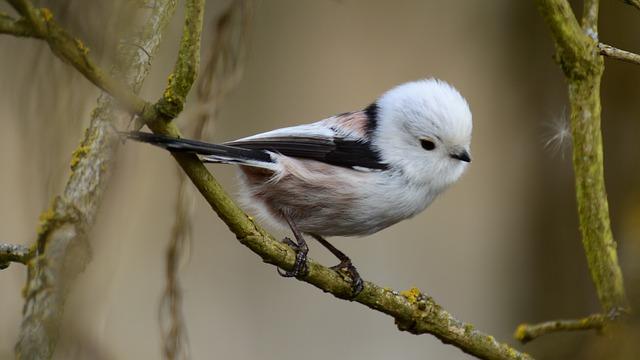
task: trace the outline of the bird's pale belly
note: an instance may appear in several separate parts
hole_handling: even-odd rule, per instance
[[[250,189],[243,202],[251,213],[259,219],[284,228],[288,227],[282,215],[287,213],[301,232],[326,236],[360,236],[372,234],[405,219],[413,216],[421,211],[430,203],[432,198],[421,192],[412,191],[402,187],[388,188],[381,188],[374,186],[364,186],[356,187],[352,184],[332,184],[328,182],[303,183],[293,179],[282,179],[276,182],[251,183],[245,179],[245,184]]]

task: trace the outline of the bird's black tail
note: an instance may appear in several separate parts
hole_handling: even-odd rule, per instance
[[[120,133],[127,138],[137,141],[151,144],[165,149],[172,152],[188,152],[203,155],[202,160],[206,162],[241,164],[252,166],[271,167],[266,165],[274,163],[269,153],[263,150],[249,149],[233,146],[213,144],[195,140],[175,138],[162,135],[158,135],[144,132],[124,132]]]

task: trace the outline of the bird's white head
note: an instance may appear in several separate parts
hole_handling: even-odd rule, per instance
[[[437,191],[445,188],[460,177],[470,161],[470,145],[472,129],[472,116],[466,101],[457,90],[447,83],[436,79],[426,79],[400,85],[390,90],[380,97],[373,106],[376,122],[372,135],[372,143],[377,149],[383,161],[404,174],[412,184],[427,186]]]

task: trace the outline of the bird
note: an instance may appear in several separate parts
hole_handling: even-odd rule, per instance
[[[213,144],[195,140],[175,138],[138,131],[124,133],[129,139],[152,144],[173,152],[197,153],[203,163],[237,164],[239,170],[240,204],[254,217],[277,228],[290,229],[296,240],[283,239],[297,253],[292,271],[277,271],[286,278],[306,275],[308,247],[304,236],[311,236],[330,251],[341,262],[332,269],[349,274],[354,297],[363,290],[363,280],[349,257],[327,241],[325,237],[339,236],[346,237],[370,235],[422,212],[446,189],[460,178],[471,161],[470,150],[472,131],[472,115],[466,99],[449,83],[435,78],[428,78],[401,84],[387,91],[372,103],[361,110],[343,113],[310,123],[278,129],[219,144]]]

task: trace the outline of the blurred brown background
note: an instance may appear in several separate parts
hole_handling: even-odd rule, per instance
[[[474,116],[473,161],[467,174],[422,215],[366,238],[334,239],[334,244],[351,256],[365,279],[396,289],[418,286],[456,316],[507,342],[518,323],[582,316],[600,311],[577,231],[570,146],[548,142],[563,126],[568,110],[563,73],[553,61],[551,38],[532,1],[310,0],[264,0],[256,7],[243,79],[222,105],[208,141],[224,141],[271,129],[316,120],[340,112],[364,107],[387,89],[402,82],[432,76],[451,82],[468,99]],[[191,249],[181,268],[185,320],[193,359],[466,359],[470,357],[428,335],[416,336],[398,331],[390,318],[353,303],[338,300],[302,283],[281,277],[238,242],[202,199],[196,196]],[[164,286],[164,253],[174,219],[177,185],[176,164],[165,152],[147,146],[129,143],[119,151],[118,165],[91,238],[94,259],[77,283],[66,306],[62,338],[56,354],[57,359],[149,359],[162,357],[157,311]],[[70,155],[79,140],[99,91],[51,54],[43,42],[0,35],[0,231],[0,242],[29,244],[34,240],[38,215],[60,191],[68,175]],[[640,124],[640,67],[608,60],[603,81],[603,123],[607,183],[614,232],[631,297],[639,293],[640,177],[639,146]],[[119,23],[119,1],[43,1],[65,25],[84,39],[96,57],[107,63],[115,46],[111,29]],[[11,358],[20,322],[25,268],[15,264],[0,274],[0,359]],[[614,342],[589,332],[547,336],[519,348],[545,359],[582,359],[610,348]],[[619,1],[601,1],[600,39],[623,49],[640,51],[639,12]],[[157,57],[142,94],[149,99],[158,98],[175,59],[182,19],[179,11]],[[202,53],[206,55],[215,31],[212,23],[229,2],[209,0]],[[229,191],[236,191],[234,168],[227,166],[210,166]],[[333,266],[334,259],[313,243],[311,256]],[[187,114],[177,121],[182,127],[189,120]]]

